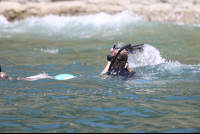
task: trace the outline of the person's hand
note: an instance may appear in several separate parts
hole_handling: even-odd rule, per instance
[[[130,69],[131,72],[135,70],[136,69]]]
[[[136,69],[130,69],[129,67],[129,63],[127,63],[127,67],[126,67],[129,73],[135,70]]]

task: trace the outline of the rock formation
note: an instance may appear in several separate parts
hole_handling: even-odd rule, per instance
[[[128,10],[132,11],[142,17],[145,21],[162,22],[176,22],[191,23],[200,24],[200,0],[145,0],[141,1],[135,0],[70,0],[59,0],[61,1],[55,0],[0,0],[0,14],[6,17],[7,21],[12,21],[24,19],[33,16],[37,17],[41,17],[49,14],[69,16],[78,15],[84,15],[95,14],[101,12],[105,12],[111,14],[115,14],[124,10]]]

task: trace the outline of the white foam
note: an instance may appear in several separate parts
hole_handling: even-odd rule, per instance
[[[166,62],[166,59],[162,58],[162,56],[160,54],[159,50],[158,50],[154,47],[148,44],[145,44],[144,47],[144,51],[142,52],[137,51],[137,52],[133,54],[129,54],[129,58],[128,61],[130,65],[130,68],[137,67],[141,66],[154,65]]]
[[[40,51],[45,53],[58,54],[59,53],[59,49],[42,49],[41,47]]]
[[[0,15],[0,25],[4,25],[2,24],[6,25],[4,24],[9,24],[9,23],[3,15]]]
[[[78,37],[88,38],[95,34],[95,35],[99,33],[100,32],[101,34],[106,36],[111,35],[120,31],[120,29],[136,21],[141,20],[142,20],[141,17],[136,14],[135,14],[131,11],[125,10],[121,12],[114,15],[111,15],[103,12],[96,14],[80,16],[65,16],[47,15],[43,17],[30,17],[26,19],[18,21],[13,22],[9,22],[2,16],[0,16],[0,24],[2,24],[0,27],[3,27],[3,29],[9,32],[11,33],[9,34],[28,33],[40,34],[47,36],[52,36],[52,35],[56,36],[56,34],[60,35],[64,35],[69,38]]]
[[[108,25],[112,26],[113,24],[115,25],[119,23],[129,23],[135,21],[142,20],[141,17],[136,14],[135,14],[131,11],[125,10],[121,12],[114,15],[106,14],[108,13],[101,12],[97,14],[88,15],[82,16],[70,16],[70,17],[51,15],[46,15],[45,17],[39,18],[31,17],[25,20],[26,22],[27,20],[30,25],[39,24],[46,26],[51,26],[55,28],[61,28],[66,26],[75,27],[80,25],[84,26],[93,25],[93,26]]]

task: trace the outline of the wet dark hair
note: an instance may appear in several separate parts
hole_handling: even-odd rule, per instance
[[[0,81],[3,81],[12,79],[8,74],[4,72],[0,72]]]
[[[118,56],[117,59],[120,65],[121,66],[126,64],[128,59],[128,54],[126,50],[125,49],[121,51]]]
[[[1,69],[1,64],[0,67],[0,72],[2,72]]]
[[[132,45],[130,44],[128,44],[126,45],[121,48],[120,49],[115,56],[113,60],[112,60],[108,70],[110,70],[114,62],[115,61],[122,50],[126,49]],[[113,48],[114,50],[115,48],[115,44]]]

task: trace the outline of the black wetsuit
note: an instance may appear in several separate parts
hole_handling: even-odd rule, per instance
[[[123,67],[119,67],[117,68],[113,68],[109,70],[108,69],[107,75],[118,76],[123,76],[127,78],[131,77],[135,75],[135,72],[133,71],[129,73],[127,69]]]

